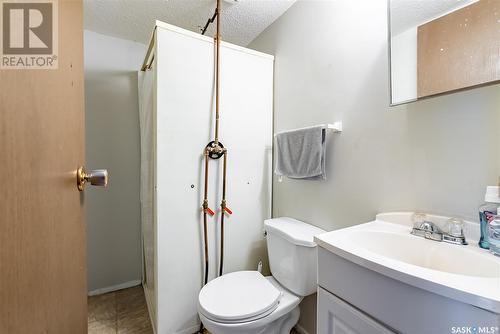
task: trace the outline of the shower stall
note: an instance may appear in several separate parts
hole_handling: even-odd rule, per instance
[[[203,217],[202,205],[204,194],[204,148],[213,138],[215,103],[214,39],[157,21],[139,78],[141,145],[141,211],[144,261],[143,284],[153,326],[157,334],[195,333],[200,325],[197,311],[198,293],[203,283],[204,274]],[[232,211],[231,215],[221,212],[222,180],[222,164],[216,160],[209,160],[208,206],[216,213],[208,218],[209,280],[217,277],[220,258],[220,215],[225,214],[224,273],[240,270],[255,270],[261,260],[267,268],[267,254],[263,232],[263,220],[271,216],[272,187],[273,97],[273,75],[274,57],[222,41],[220,49],[220,139],[227,151],[227,205]]]

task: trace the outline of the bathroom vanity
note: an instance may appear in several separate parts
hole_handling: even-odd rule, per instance
[[[500,321],[500,259],[477,246],[477,232],[479,228],[477,223],[465,222],[464,231],[469,245],[457,245],[425,239],[412,235],[412,213],[386,213],[377,215],[375,221],[315,236],[318,249],[318,333],[478,333],[499,333]],[[443,228],[448,217],[429,216],[434,223]]]

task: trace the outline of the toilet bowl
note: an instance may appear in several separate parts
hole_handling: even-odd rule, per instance
[[[211,281],[203,287],[199,294],[198,311],[201,320],[205,327],[213,334],[288,334],[298,321],[300,314],[299,304],[304,296],[310,295],[316,291],[316,256],[317,252],[313,237],[318,234],[326,232],[318,228],[291,218],[283,217],[266,220],[264,224],[267,235],[267,241],[270,265],[272,276],[264,277],[259,271],[239,271],[223,275]]]
[[[298,306],[302,298],[295,295],[283,287],[271,276],[265,277],[256,271],[241,271],[224,275],[220,285],[210,285],[210,283],[220,283],[212,281],[205,286],[200,294],[198,309],[201,320],[207,329],[213,334],[227,334],[284,333],[288,334],[293,326],[297,323],[300,312]],[[240,304],[237,300],[251,300],[251,306],[247,303]],[[215,294],[219,293],[223,289],[226,293],[215,298]],[[250,279],[255,284],[247,285],[241,283],[246,283]],[[251,294],[256,298],[248,298]],[[237,286],[241,290],[237,292]],[[213,305],[209,301],[214,301]]]

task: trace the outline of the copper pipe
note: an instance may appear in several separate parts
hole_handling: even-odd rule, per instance
[[[223,238],[224,232],[223,228],[224,224],[225,195],[226,181],[226,149],[223,148],[222,144],[219,144],[219,98],[220,82],[219,78],[220,72],[220,0],[216,0],[216,9],[213,16],[205,26],[202,32],[202,35],[206,30],[209,23],[213,22],[214,18],[217,18],[217,22],[215,39],[216,53],[215,77],[216,83],[216,93],[215,91],[216,106],[214,144],[213,146],[207,145],[204,152],[205,162],[204,185],[203,215],[204,241],[205,272],[204,281],[204,285],[206,285],[208,281],[209,263],[208,247],[207,214],[209,210],[208,203],[208,181],[209,175],[208,170],[210,153],[214,152],[218,153],[222,152],[224,156],[223,196],[221,205],[222,209],[221,216],[221,253],[219,273],[222,275],[223,265],[223,247],[224,243]],[[202,322],[199,329],[199,333],[203,333],[204,327]]]
[[[224,149],[223,158],[223,175],[222,194],[221,209],[220,242],[220,257],[219,272],[219,276],[222,276],[223,272],[224,247],[224,220],[226,208],[226,186],[227,164],[227,151],[228,150]]]
[[[214,139],[216,146],[218,146],[219,138],[219,91],[220,85],[219,81],[220,71],[220,0],[217,0],[216,14],[217,18],[216,31],[215,39],[216,45],[216,99],[215,134],[215,139]]]
[[[208,194],[208,169],[209,163],[208,165],[209,160],[208,153],[209,155],[208,149],[205,149],[204,156],[205,163],[204,184],[204,191],[203,210],[203,214],[204,246],[205,273],[204,278],[204,284],[207,284],[208,280],[209,263],[208,254],[208,233],[207,228]]]

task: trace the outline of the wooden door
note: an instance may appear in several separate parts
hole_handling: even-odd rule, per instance
[[[75,334],[87,332],[86,279],[86,234],[83,205],[83,194],[77,190],[75,173],[78,166],[84,164],[83,25],[82,0],[58,0],[58,69],[0,70],[0,333],[19,334],[47,333],[52,334]]]

